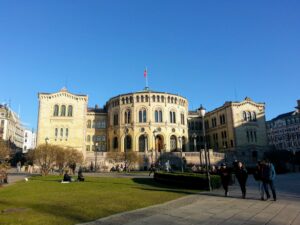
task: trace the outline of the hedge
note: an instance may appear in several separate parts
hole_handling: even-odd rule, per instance
[[[154,175],[154,180],[161,183],[168,184],[178,187],[182,187],[190,189],[197,189],[208,190],[208,183],[206,174],[188,173],[177,173],[159,172],[155,172]],[[220,176],[216,175],[210,175],[211,179],[211,185],[213,189],[218,189],[221,185],[221,181]]]

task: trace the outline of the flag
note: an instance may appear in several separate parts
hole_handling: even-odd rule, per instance
[[[148,77],[147,76],[147,69],[145,69],[144,72],[144,78]]]

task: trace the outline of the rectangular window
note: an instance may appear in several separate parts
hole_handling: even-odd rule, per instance
[[[90,151],[90,145],[86,145],[86,151]]]

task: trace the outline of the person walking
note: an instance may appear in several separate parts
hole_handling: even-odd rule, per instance
[[[262,171],[263,178],[262,176],[263,184],[268,200],[270,198],[270,194],[268,188],[269,185],[270,187],[272,192],[273,198],[274,202],[275,201],[277,200],[276,196],[276,192],[274,182],[276,175],[275,169],[272,163],[267,160],[266,161],[265,165],[263,168],[263,173]]]
[[[256,166],[255,170],[253,174],[254,179],[257,181],[261,200],[264,200],[264,193],[265,191],[263,183],[263,178],[262,180],[263,174],[262,175],[263,171],[263,167],[265,166],[265,162],[263,161],[258,161],[257,165]]]
[[[150,166],[150,169],[149,176],[153,173],[155,172],[155,166],[153,162]]]
[[[245,167],[242,162],[238,162],[237,167],[235,171],[235,174],[240,186],[242,193],[242,198],[245,199],[246,197],[246,184],[248,176],[248,173]]]
[[[227,197],[229,193],[228,190],[228,188],[231,176],[229,169],[228,169],[226,164],[224,163],[223,163],[220,168],[219,173],[221,178],[221,182],[225,192],[225,197]]]

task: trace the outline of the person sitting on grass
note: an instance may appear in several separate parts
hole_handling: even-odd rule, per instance
[[[68,169],[67,172],[66,170],[63,178],[63,182],[71,182],[72,180],[71,176],[67,173],[69,173]]]
[[[84,178],[82,168],[80,167],[78,171],[78,176],[77,181],[84,181]]]

